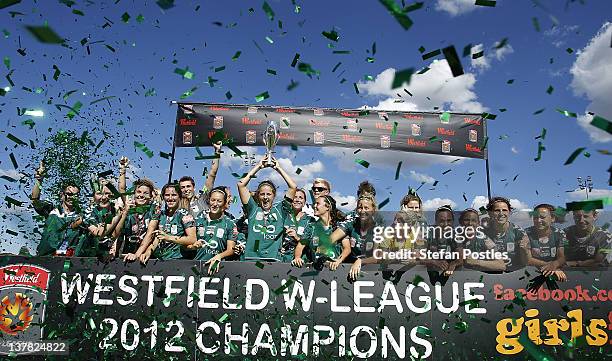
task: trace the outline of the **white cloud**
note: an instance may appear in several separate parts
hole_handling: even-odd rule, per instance
[[[453,200],[446,198],[433,198],[435,199],[431,199],[424,201],[422,206],[424,211],[434,211],[440,207],[444,205],[450,205],[454,210],[457,204]]]
[[[477,9],[477,7],[474,0],[437,0],[436,5],[436,10],[446,12],[452,16],[455,16],[467,13]]]
[[[292,160],[287,158],[279,158],[278,160],[283,169],[287,172],[298,185],[298,187],[303,188],[307,185],[312,183],[313,179],[325,170],[324,164],[319,160],[309,164],[299,165],[294,165]],[[285,184],[285,182],[277,172],[273,170],[270,170],[269,177],[276,185]],[[296,172],[298,167],[302,170],[299,175]],[[266,170],[262,170],[263,173]]]
[[[590,41],[585,48],[577,52],[578,55],[570,71],[573,76],[571,86],[575,94],[579,96],[584,95],[591,101],[586,110],[594,113],[608,119],[612,119],[612,78],[612,62],[610,61],[612,50],[610,47],[610,38],[612,35],[612,23],[608,22],[601,27],[599,31]],[[589,135],[592,142],[607,142],[612,141],[612,135],[589,124],[593,116],[586,113],[578,117],[578,123]]]
[[[7,176],[14,179],[19,180],[24,177],[25,177],[25,174],[21,173],[14,169],[4,170],[5,169],[0,169],[0,176]]]
[[[612,198],[612,190],[608,189],[593,189],[589,194],[589,199],[596,199],[609,197]],[[566,193],[568,200],[573,201],[579,200],[581,201],[586,199],[586,190],[576,189],[574,191]]]
[[[476,69],[480,71],[488,70],[491,66],[491,61],[494,59],[500,61],[504,59],[506,55],[513,53],[514,51],[513,47],[509,43],[502,47],[498,48],[497,47],[501,42],[496,42],[490,50],[485,50],[483,55],[475,59],[470,57],[471,61],[471,66]],[[471,55],[481,52],[484,48],[483,44],[477,44],[471,48]]]
[[[334,199],[336,202],[337,208],[341,210],[346,213],[352,211],[356,209],[357,200],[355,196],[351,195],[343,195],[336,191],[332,191],[331,195]],[[345,203],[347,204],[343,205],[341,205]]]
[[[482,207],[486,207],[487,203],[488,203],[488,199],[486,196],[481,195],[474,197],[471,204],[471,208],[478,210]]]
[[[395,103],[396,95],[401,89],[392,89],[391,87],[395,74],[395,68],[389,68],[377,75],[374,81],[362,81],[358,82],[359,89],[369,96],[381,99],[375,109],[413,111],[417,110],[422,111],[432,110],[436,106],[453,111],[480,113],[488,109],[477,101],[477,96],[474,90],[476,79],[475,75],[469,72],[454,78],[445,58],[443,60],[434,60],[429,66],[430,70],[422,74],[413,74],[410,84],[406,88],[414,95],[410,98],[408,94],[402,93],[404,103]]]
[[[560,48],[566,44],[565,39],[569,36],[571,32],[578,30],[578,25],[555,25],[549,29],[548,29],[543,32],[544,36],[550,38],[553,46]]]
[[[511,150],[514,154],[518,154],[519,153],[518,149],[514,146],[513,147],[512,145]]]
[[[415,172],[417,171],[411,170],[410,173],[410,178],[420,183],[432,183],[436,180],[434,178],[426,174]]]
[[[409,164],[412,168],[424,167],[434,164],[448,164],[458,159],[454,164],[458,164],[467,160],[467,158],[459,158],[451,156],[440,155],[376,149],[361,150],[358,154],[354,154],[354,149],[348,148],[337,148],[323,147],[319,152],[325,156],[335,158],[337,167],[343,171],[356,172],[367,174],[371,174],[364,168],[355,162],[356,158],[367,160],[370,164],[369,169],[375,168],[386,169],[396,169],[398,162],[402,161],[404,166]],[[402,176],[407,175],[401,172]]]

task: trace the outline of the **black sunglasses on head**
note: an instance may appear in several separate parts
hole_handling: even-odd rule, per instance
[[[328,188],[320,187],[313,187],[311,188],[313,192],[320,192],[328,190],[326,189]]]

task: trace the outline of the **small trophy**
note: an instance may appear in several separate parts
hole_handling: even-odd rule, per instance
[[[267,165],[273,166],[271,158],[274,148],[277,143],[279,139],[279,133],[278,128],[276,124],[273,120],[269,120],[266,129],[263,135],[263,140],[266,147],[266,151]]]

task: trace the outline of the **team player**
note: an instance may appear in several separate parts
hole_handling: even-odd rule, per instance
[[[329,261],[334,261],[340,256],[341,248],[337,243],[331,241],[331,233],[336,229],[338,222],[343,220],[343,215],[337,210],[335,200],[329,195],[317,197],[314,208],[314,214],[317,218],[317,220],[309,224],[304,236],[298,236],[298,243],[294,252],[292,264],[297,267],[301,267],[305,264],[303,255],[305,250],[309,250],[313,253],[312,257],[312,261],[316,263],[319,258],[324,257],[323,261],[329,265]]]
[[[426,250],[433,252],[441,252],[449,257],[445,259],[422,259],[421,263],[434,267],[443,272],[445,276],[451,275],[458,266],[462,265],[463,261],[462,256],[463,250],[463,245],[455,241],[455,237],[453,228],[454,220],[454,213],[450,205],[444,205],[436,210],[435,215],[435,221],[436,227],[432,230],[427,232],[426,239]],[[460,257],[451,257],[456,252]]]
[[[476,229],[481,226],[480,223],[480,216],[477,210],[470,208],[463,211],[460,215],[459,220],[459,224],[466,229],[474,229],[474,232],[464,232],[465,236],[464,249],[468,249],[472,252],[486,252],[491,250],[495,250],[495,243],[482,232],[477,232]],[[473,257],[466,257],[464,260],[465,267],[484,271],[505,271],[506,265],[503,259],[481,259]]]
[[[290,262],[293,260],[296,247],[300,239],[304,238],[304,234],[313,220],[314,219],[302,211],[306,201],[306,192],[302,189],[297,189],[292,204],[292,213],[290,217],[286,218],[284,228],[285,226],[285,235],[281,247],[282,262]],[[315,216],[317,215],[316,204],[315,205]]]
[[[165,205],[165,209],[161,213],[158,225],[158,229],[153,232],[153,242],[150,244],[142,244],[140,247],[145,249],[140,258],[142,263],[146,263],[151,256],[162,260],[177,259],[181,259],[186,247],[196,242],[196,233],[195,222],[191,214],[183,208],[179,208],[180,196],[180,189],[178,185],[174,183],[169,183],[164,186],[161,191]]]
[[[509,253],[506,262],[506,271],[513,271],[524,267],[527,263],[527,256],[529,240],[524,230],[520,227],[512,223],[509,219],[512,208],[508,199],[501,197],[494,197],[488,202],[487,209],[489,216],[489,221],[484,229],[484,233],[495,243],[496,251]]]
[[[312,185],[311,189],[311,193],[313,205],[306,203],[303,208],[304,213],[312,217],[314,216],[314,206],[317,198],[323,196],[330,195],[331,191],[331,183],[327,180],[323,178],[315,178]]]
[[[583,210],[573,210],[574,225],[564,229],[568,242],[565,250],[566,264],[570,267],[583,267],[596,266],[600,265],[609,253],[611,248],[610,242],[612,238],[610,232],[595,226],[598,216],[598,212],[594,210],[587,211]]]
[[[244,256],[245,260],[260,260],[281,261],[280,249],[284,232],[284,225],[287,218],[291,216],[293,199],[297,188],[296,184],[273,157],[269,159],[265,157],[238,182],[238,190],[248,223],[248,232]],[[270,167],[278,172],[288,185],[288,190],[283,200],[277,204],[273,204],[276,194],[276,186],[270,181],[265,180],[260,182],[253,197],[248,188],[249,182],[262,168]]]
[[[335,243],[342,241],[342,251],[340,257],[330,264],[330,269],[335,270],[340,264],[346,260],[353,263],[348,275],[350,279],[355,280],[360,272],[363,258],[372,258],[374,245],[373,239],[374,227],[378,226],[376,220],[381,218],[376,215],[377,211],[377,203],[372,193],[364,192],[358,199],[356,212],[357,216],[352,220],[341,223],[331,236],[331,241]]]
[[[209,265],[208,270],[209,275],[219,271],[220,262],[224,259],[234,254],[233,248],[239,235],[234,221],[224,214],[225,207],[227,200],[227,195],[224,186],[212,188],[209,195],[209,212],[203,213],[196,219],[197,242],[187,247],[191,249],[197,249],[196,260],[205,261]]]
[[[179,184],[181,195],[181,202],[180,207],[188,210],[194,219],[198,217],[201,212],[206,212],[208,209],[208,200],[209,190],[213,188],[218,170],[222,144],[221,142],[213,143],[215,157],[212,161],[211,168],[207,176],[203,192],[197,195],[195,193],[195,180],[189,176],[180,177]]]
[[[553,226],[555,207],[549,204],[539,204],[534,209],[532,216],[533,226],[527,228],[526,232],[529,239],[528,250],[528,264],[534,266],[539,267],[543,275],[547,276],[551,276],[555,275],[559,280],[566,280],[566,275],[560,269],[565,262],[564,248],[567,241],[564,232]]]

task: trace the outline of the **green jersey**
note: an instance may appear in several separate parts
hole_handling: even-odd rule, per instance
[[[181,237],[186,235],[186,229],[195,227],[195,222],[193,218],[186,209],[178,208],[172,216],[170,216],[165,212],[162,213],[160,217],[158,229],[162,230],[169,235]],[[182,246],[173,242],[161,241],[155,251],[154,255],[155,257],[163,260],[174,259],[179,259],[183,258],[181,251]]]
[[[245,206],[245,211],[248,218],[248,232],[246,244],[245,257],[246,260],[257,260],[261,259],[279,261],[281,260],[280,251],[286,218],[291,217],[292,208],[291,205],[291,199],[287,198],[280,202],[273,205],[269,211],[265,211],[250,197],[248,202]]]
[[[508,256],[505,260],[507,272],[519,269],[526,265],[521,263],[519,251],[521,247],[520,241],[527,235],[522,228],[509,222],[509,226],[507,231],[503,233],[498,233],[492,224],[485,228],[484,232],[495,244],[496,251],[501,252],[507,252]]]
[[[610,255],[611,243],[612,237],[609,231],[602,229],[598,227],[594,227],[591,233],[584,237],[578,237],[575,225],[564,229],[568,242],[565,251],[565,256],[568,261],[581,261],[595,258],[599,254],[603,254],[605,257]]]
[[[373,254],[373,250],[374,246],[373,237],[374,228],[379,225],[377,221],[375,221],[381,218],[375,214],[373,217],[374,221],[374,225],[366,230],[362,230],[360,219],[357,217],[349,221],[345,221],[337,227],[342,230],[348,238],[351,246],[351,256],[358,258],[371,257]]]
[[[123,254],[135,253],[139,247],[146,234],[150,221],[159,221],[161,216],[161,207],[159,203],[155,202],[152,202],[146,205],[137,207],[130,209],[126,217],[122,231],[124,237]]]
[[[341,244],[333,244],[330,237],[334,230],[334,226],[325,226],[320,219],[310,224],[309,229],[306,233],[306,237],[310,236],[304,239],[305,243],[312,251],[315,259],[321,256],[327,256],[333,259],[338,258],[342,250]]]
[[[531,256],[536,259],[547,262],[554,261],[557,257],[557,252],[558,248],[564,247],[567,242],[564,231],[551,226],[551,232],[548,237],[540,238],[537,233],[537,229],[533,226],[526,228],[526,232],[529,238],[529,245]]]
[[[291,215],[285,219],[284,227],[294,228],[297,234],[301,239],[310,238],[310,236],[306,233],[309,232],[310,224],[315,220],[307,214],[303,213],[299,219],[295,218]],[[293,259],[295,248],[298,242],[292,237],[285,235],[283,239],[280,251],[284,262],[289,262]]]
[[[44,228],[41,240],[37,248],[37,256],[53,255],[57,251],[64,253],[70,249],[76,254],[80,253],[80,247],[82,244],[82,240],[86,235],[86,225],[82,224],[78,227],[70,226],[82,216],[75,212],[64,213],[62,206],[55,208],[48,202],[35,200],[34,207],[37,212],[45,218]]]
[[[477,233],[473,238],[465,240],[464,247],[466,249],[468,249],[473,252],[484,252],[496,248],[495,243],[488,238],[488,237],[484,235],[480,236]]]
[[[88,233],[82,240],[82,244],[80,248],[80,252],[76,256],[87,256],[94,257],[109,252],[113,242],[111,237],[99,237]],[[112,206],[108,208],[100,208],[96,206],[91,206],[86,209],[83,217],[86,224],[95,226],[111,224],[116,213],[114,208]]]
[[[213,220],[210,219],[208,213],[202,213],[196,220],[197,240],[203,243],[202,247],[198,249],[195,260],[206,261],[218,254],[224,252],[227,248],[227,241],[230,240],[235,242],[238,236],[238,232],[235,222],[223,214],[219,219]]]

